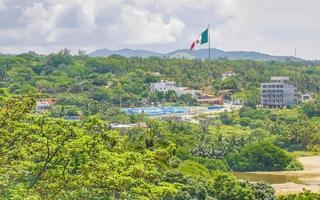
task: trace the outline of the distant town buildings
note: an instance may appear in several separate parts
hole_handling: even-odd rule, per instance
[[[36,102],[36,112],[39,113],[40,113],[46,110],[47,108],[48,110],[51,106],[56,104],[56,103],[55,99],[47,98],[48,99],[43,99],[39,101]]]
[[[161,92],[175,91],[178,97],[184,94],[189,94],[194,98],[196,98],[202,94],[202,92],[203,91],[199,90],[190,89],[186,87],[177,87],[175,82],[173,81],[161,80],[161,81],[154,83],[152,83],[150,87],[151,91],[156,92],[156,91]]]
[[[190,89],[186,87],[177,87],[175,82],[172,81],[162,80],[156,83],[152,83],[150,87],[151,91],[156,92],[156,91],[161,92],[175,91],[178,97],[184,94],[190,94],[193,98],[197,99],[197,103],[203,105],[223,105],[224,103],[224,95],[216,96],[209,92],[203,92],[202,90],[198,90]]]
[[[224,80],[228,78],[236,75],[234,72],[230,71],[225,71],[227,72],[222,73],[222,80]]]
[[[280,108],[293,105],[297,103],[298,99],[297,98],[297,90],[295,86],[289,83],[289,77],[271,77],[271,81],[267,83],[261,83],[261,104],[263,107],[274,108]]]

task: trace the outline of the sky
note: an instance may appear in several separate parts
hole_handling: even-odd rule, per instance
[[[258,0],[0,0],[0,53],[19,53],[31,51],[44,54],[58,51],[63,48],[67,48],[75,52],[79,49],[89,52],[100,48],[117,49],[128,48],[150,50],[160,52],[169,52],[176,49],[189,48],[193,40],[210,24],[211,47],[229,51],[234,50],[257,51],[274,55],[292,56],[297,48],[298,57],[309,59],[320,59],[320,0],[268,0],[264,1]]]

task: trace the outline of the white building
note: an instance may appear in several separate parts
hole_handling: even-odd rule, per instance
[[[152,83],[150,87],[151,91],[156,92],[156,91],[161,92],[175,91],[177,95],[177,96],[181,96],[183,94],[190,94],[194,99],[202,94],[202,92],[201,90],[197,90],[189,89],[186,87],[176,87],[176,83],[173,81],[162,80],[156,83]]]
[[[224,80],[228,78],[237,75],[235,73],[231,71],[227,71],[227,72],[222,73],[222,80]]]
[[[297,97],[297,90],[295,86],[289,83],[289,77],[271,77],[271,81],[268,83],[261,83],[261,103],[263,107],[275,108],[280,107],[290,106],[296,104],[298,100]]]
[[[155,92],[158,91],[163,92],[167,92],[171,90],[175,90],[176,86],[175,87],[176,83],[172,81],[162,80],[156,83],[152,83],[150,87],[151,91]]]

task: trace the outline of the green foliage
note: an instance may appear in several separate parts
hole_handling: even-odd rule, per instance
[[[303,166],[300,162],[295,159],[293,159],[288,165],[285,169],[286,171],[290,171],[303,170]]]
[[[233,125],[235,123],[234,119],[230,113],[224,112],[226,113],[221,114],[220,119],[223,124],[228,125]]]
[[[317,99],[313,101],[305,103],[302,106],[302,110],[304,113],[310,117],[320,116],[320,98],[318,99]]]
[[[2,122],[0,126],[1,135],[0,139],[1,151],[0,149],[1,196],[5,198],[28,197],[47,199],[111,198],[118,196],[122,198],[151,198],[156,199],[172,196],[178,192],[178,187],[173,184],[160,181],[162,168],[160,163],[168,162],[167,155],[173,155],[169,149],[158,149],[153,152],[146,150],[140,153],[126,150],[126,137],[119,136],[118,132],[108,130],[104,123],[95,117],[84,123],[70,122],[56,119],[25,115],[32,110],[33,99],[28,97],[15,99],[11,98],[1,110],[0,115]]]
[[[39,89],[44,93],[56,95],[67,92],[82,94],[87,99],[94,97],[103,101],[119,106],[140,106],[142,98],[149,101],[149,103],[166,101],[191,105],[196,103],[189,95],[183,95],[178,98],[174,93],[170,92],[168,94],[150,93],[149,84],[162,79],[166,79],[176,81],[178,85],[182,85],[188,87],[198,89],[208,89],[218,94],[220,90],[232,91],[232,94],[227,93],[225,98],[240,98],[246,101],[246,106],[254,108],[259,101],[259,86],[260,82],[265,81],[272,75],[280,75],[289,76],[294,80],[300,91],[307,92],[318,92],[320,87],[319,74],[319,70],[314,63],[294,62],[260,62],[244,60],[232,60],[220,59],[210,62],[198,60],[168,59],[164,59],[153,57],[143,59],[139,58],[127,58],[120,56],[114,55],[107,58],[94,58],[83,56],[71,56],[69,50],[65,49],[58,53],[47,56],[40,56],[33,53],[5,56],[0,57],[0,85],[10,89],[10,91],[19,94],[27,89],[27,91]],[[237,75],[224,80],[221,79],[221,74],[229,70],[235,72]],[[107,97],[102,94],[107,92]]]
[[[319,92],[320,85],[319,68],[310,63],[237,61],[222,59],[211,61],[151,58],[126,58],[115,55],[105,58],[92,58],[84,56],[71,56],[69,50],[65,49],[58,53],[47,56],[39,56],[32,53],[0,57],[0,86],[5,88],[0,90],[0,196],[4,199],[184,199],[274,199],[274,192],[270,186],[262,183],[241,182],[230,174],[221,174],[221,171],[229,171],[229,165],[234,170],[290,170],[301,169],[301,164],[278,147],[291,150],[307,150],[318,151],[320,142],[319,125],[319,98],[289,109],[281,110],[269,110],[255,107],[259,101],[259,83],[268,79],[272,75],[289,75],[294,81],[301,92]],[[173,80],[179,85],[197,89],[209,90],[219,95],[222,89],[226,99],[244,99],[245,103],[241,110],[222,114],[207,124],[201,125],[186,122],[162,121],[150,120],[144,115],[127,115],[121,111],[121,107],[147,106],[153,103],[170,104],[196,105],[196,101],[189,95],[178,96],[173,90],[166,93],[150,91],[149,84],[162,79]],[[35,94],[41,91],[41,97],[48,97],[57,99],[57,105],[51,108],[47,114],[37,115],[33,114],[35,102],[39,97],[25,94]],[[126,130],[111,130],[110,123],[135,123],[146,122],[149,128],[134,128]],[[317,194],[306,192],[299,195],[279,198],[304,199],[318,198]],[[73,122],[58,119],[68,115],[81,115],[81,121]],[[221,81],[221,74],[227,70],[233,71],[238,75]],[[277,147],[272,144],[256,141],[273,141]]]
[[[303,193],[295,194],[291,194],[283,196],[283,195],[278,197],[278,200],[319,200],[320,198],[320,194],[316,193],[313,193],[309,191],[305,190]]]
[[[227,158],[229,165],[233,170],[238,171],[278,171],[285,170],[289,164],[291,167],[294,164],[290,162],[294,159],[288,155],[285,151],[277,147],[270,143],[266,142],[261,142],[257,143],[253,143],[240,149],[240,151],[230,154]]]
[[[184,160],[180,165],[178,169],[182,172],[181,173],[188,176],[199,177],[203,177],[210,178],[210,173],[208,169],[204,166],[196,162],[189,160]]]
[[[205,167],[211,171],[217,170],[222,171],[230,171],[230,170],[226,161],[218,159],[205,158],[199,157],[192,157],[192,161],[193,160],[205,166]]]
[[[242,185],[235,177],[225,174],[221,174],[216,177],[213,185],[214,191],[214,193],[217,197],[217,199],[222,200],[252,200],[256,199],[254,191],[252,188],[245,185]]]
[[[275,191],[272,186],[264,182],[251,183],[247,182],[245,183],[250,186],[250,187],[254,189],[255,193],[255,197],[260,200],[276,200]]]
[[[229,197],[225,190],[233,188],[232,193],[236,199],[245,198],[250,199],[258,193],[252,186],[241,184],[234,176],[227,174],[224,179],[211,177],[219,177],[220,170],[227,171],[228,167],[225,161],[198,157],[189,157],[193,160],[186,160],[180,163],[176,156],[177,148],[175,144],[162,141],[161,134],[161,123],[152,120],[148,121],[148,128],[137,133],[145,133],[136,137],[132,135],[121,135],[118,131],[112,130],[98,117],[91,117],[81,122],[71,122],[42,115],[38,116],[31,114],[35,102],[33,97],[27,96],[19,97],[11,96],[2,90],[2,96],[0,114],[2,120],[0,126],[0,156],[0,195],[5,199],[178,199],[224,199]],[[141,143],[146,145],[141,148],[137,148]],[[220,188],[223,184],[227,184],[226,188]]]

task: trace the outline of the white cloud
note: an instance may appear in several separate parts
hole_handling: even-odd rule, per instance
[[[0,9],[5,9],[6,8],[5,5],[5,0],[0,0]]]
[[[125,44],[160,44],[172,42],[176,41],[176,36],[180,34],[184,27],[185,26],[183,22],[176,18],[170,18],[165,21],[163,15],[156,13],[151,13],[146,10],[141,10],[130,6],[126,6],[128,7],[123,8],[120,15],[120,19],[117,23],[112,26],[110,30],[114,33],[115,39],[119,35],[125,38]],[[121,42],[121,40],[117,39]]]
[[[314,0],[307,1],[297,0],[293,1],[289,0],[275,0],[263,1],[245,0],[240,2],[234,12],[234,16],[226,23],[222,24],[215,29],[213,34],[216,40],[217,47],[231,50],[235,49],[260,51],[272,54],[281,55],[293,55],[296,46],[300,52],[300,56],[307,58],[319,58],[318,53],[320,48],[312,44],[320,43],[320,27],[315,25],[314,21],[320,19],[320,14],[317,9],[320,5],[320,1]]]
[[[279,55],[289,55],[297,47],[299,55],[306,58],[319,58],[320,47],[316,44],[320,44],[320,26],[315,25],[320,19],[320,13],[318,9],[320,5],[319,0],[270,0],[266,1],[246,0],[118,0],[30,0],[26,1],[16,0],[0,0],[0,51],[8,51],[13,52],[25,49],[46,51],[50,52],[59,48],[67,47],[75,49],[82,48],[131,48],[147,49],[159,51],[168,51],[179,48],[188,48],[192,40],[210,23],[212,28],[212,46],[228,50],[254,50]]]

